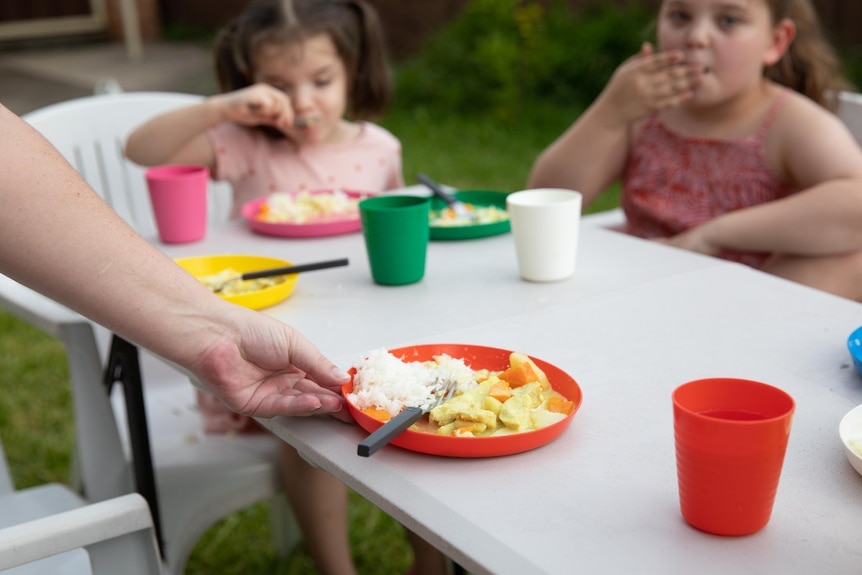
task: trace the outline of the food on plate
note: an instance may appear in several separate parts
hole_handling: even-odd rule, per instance
[[[862,458],[862,436],[861,438],[849,440],[849,444],[852,450],[858,455]]]
[[[497,206],[480,206],[468,203],[464,203],[469,211],[476,215],[476,219],[474,220],[463,217],[459,217],[452,208],[448,207],[440,210],[431,210],[430,217],[430,226],[447,227],[488,224],[503,221],[507,221],[509,218],[507,211]]]
[[[227,268],[217,273],[204,276],[196,276],[196,278],[213,291],[218,293],[223,296],[230,296],[248,293],[264,289],[282,283],[286,280],[286,276],[278,276],[249,280],[241,280],[241,272],[231,268]]]
[[[451,399],[430,410],[429,414],[412,426],[410,430],[456,437],[478,437],[508,434],[536,430],[560,421],[573,412],[574,403],[555,390],[543,371],[526,355],[516,352],[510,354],[508,368],[500,371],[474,370],[462,360],[441,353],[428,362],[405,362],[385,350],[375,350],[357,363],[353,380],[353,392],[348,394],[348,400],[364,413],[381,421],[387,421],[408,406],[426,408],[434,403],[435,393],[441,382],[455,382],[455,390]]]
[[[304,191],[296,193],[276,192],[267,197],[265,201],[260,203],[257,213],[254,217],[258,220],[273,223],[283,223],[302,224],[339,218],[359,217],[358,204],[361,198],[352,197],[342,190],[337,189],[329,191],[313,192]]]

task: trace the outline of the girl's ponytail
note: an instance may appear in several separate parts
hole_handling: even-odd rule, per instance
[[[392,83],[383,28],[376,11],[364,1],[344,0],[343,4],[356,15],[358,36],[357,49],[350,93],[350,102],[351,114],[356,118],[372,119],[383,115],[388,108],[392,95]]]
[[[217,82],[220,92],[230,92],[250,85],[250,76],[246,59],[238,34],[239,20],[235,19],[220,30],[216,37],[214,45],[214,62]]]

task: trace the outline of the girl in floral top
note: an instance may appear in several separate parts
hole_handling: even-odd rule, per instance
[[[848,87],[838,72],[837,60],[822,35],[810,0],[664,0],[659,8],[656,51],[648,44],[618,68],[600,96],[566,132],[543,152],[533,166],[529,187],[563,186],[578,189],[589,203],[615,180],[622,180],[622,201],[627,232],[700,253],[740,261],[777,275],[856,300],[862,300],[862,152],[850,132],[830,110],[836,106],[835,93]]]

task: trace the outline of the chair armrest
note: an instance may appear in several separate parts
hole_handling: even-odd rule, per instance
[[[150,541],[150,549],[142,550],[152,557],[156,574],[160,569],[155,541],[152,529],[152,522],[147,502],[139,495],[133,493],[9,527],[0,530],[0,570],[6,569],[57,554],[107,541],[142,531]]]

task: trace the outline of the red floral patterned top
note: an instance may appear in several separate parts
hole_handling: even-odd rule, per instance
[[[684,137],[667,128],[656,115],[648,119],[634,143],[625,167],[621,204],[627,219],[626,231],[641,238],[670,237],[728,212],[776,200],[792,194],[795,190],[790,184],[776,175],[767,163],[764,142],[768,129],[789,93],[785,90],[771,107],[756,133],[737,140],[724,140]],[[720,257],[755,267],[761,267],[770,254],[727,252]]]

